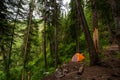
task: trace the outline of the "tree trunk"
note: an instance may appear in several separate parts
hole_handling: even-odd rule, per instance
[[[76,36],[76,52],[80,52],[79,49],[80,51],[79,39],[79,33],[80,35],[79,30],[79,25],[77,25],[75,26],[76,30],[75,28]]]
[[[59,63],[58,51],[58,47],[57,36],[57,26],[55,25],[54,29],[55,31],[55,35],[54,33],[55,39],[55,66],[57,67]]]
[[[108,28],[109,38],[108,37],[110,44],[115,43],[115,37],[113,33],[111,28],[111,24],[109,20],[107,20],[108,24]]]
[[[30,74],[31,74],[30,70],[28,73],[28,79],[26,80],[30,80],[31,76]]]
[[[46,0],[44,2],[45,7],[44,16],[44,34],[43,32],[44,40],[44,57],[45,63],[45,67],[47,70],[47,65],[46,52],[46,8],[47,10],[46,6],[46,2],[47,4]]]
[[[55,47],[55,67],[57,67],[59,63],[58,50],[58,40],[57,39],[58,35],[57,31],[58,33],[57,26],[57,18],[58,20],[57,15],[57,9],[56,0],[54,0],[54,11],[55,9],[54,14],[54,35]]]
[[[55,56],[53,54],[55,50],[54,49],[54,41],[53,43],[52,39],[50,39],[50,48],[51,58],[55,58]]]
[[[77,22],[78,20],[76,27],[76,52],[81,52],[80,49],[80,41],[79,43],[80,31],[81,21],[79,17],[79,13],[77,11]]]
[[[81,7],[81,2],[77,0],[75,0],[76,2],[77,7],[79,16],[81,20],[82,27],[84,32],[87,43],[90,57],[90,64],[91,66],[96,65],[97,65],[99,60],[98,55],[96,52],[93,42],[92,38],[91,37],[90,33],[87,22],[84,15],[82,5]]]
[[[93,42],[97,53],[99,53],[100,52],[99,47],[99,43],[98,30],[98,16],[96,6],[96,1],[94,0],[95,1],[91,1],[92,12],[92,16],[93,28]]]
[[[26,67],[25,69],[27,62],[28,64],[28,56],[30,48],[30,44],[29,40],[30,36],[30,32],[32,23],[32,16],[34,8],[34,0],[31,0],[30,4],[29,5],[29,11],[28,18],[27,31],[25,36],[24,43],[25,44],[23,49],[24,57],[23,67],[22,76],[22,80],[28,79],[25,77],[26,73]]]
[[[47,70],[47,65],[46,52],[46,23],[44,21],[44,34],[43,32],[44,40],[44,55],[45,67]]]
[[[120,5],[120,0],[108,0],[111,6],[114,19],[115,25],[115,31],[116,37],[116,41],[119,47],[119,51],[120,49],[120,7],[119,3]]]

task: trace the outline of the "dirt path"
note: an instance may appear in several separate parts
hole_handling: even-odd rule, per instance
[[[70,62],[63,64],[64,65],[60,67],[62,68],[58,68],[56,72],[42,79],[43,80],[120,80],[120,59],[118,59],[116,55],[119,54],[118,46],[114,44],[115,45],[112,45],[106,48],[104,52],[105,57],[101,60],[101,64],[97,66],[91,66],[93,67],[87,66],[84,67],[84,71],[83,73],[79,75],[78,72],[79,68],[80,68],[82,63],[78,63]]]

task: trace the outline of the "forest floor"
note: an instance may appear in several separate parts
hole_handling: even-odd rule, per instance
[[[119,53],[118,46],[114,44],[109,46],[103,51],[105,52],[103,52],[105,56],[103,56],[105,57],[101,60],[100,65],[95,66],[91,66],[85,65],[84,68],[82,64],[84,63],[76,62],[71,62],[65,63],[54,72],[54,73],[47,76],[42,79],[43,80],[120,80],[120,58],[118,56]],[[80,68],[84,70],[83,71],[82,74],[79,74],[78,72]]]

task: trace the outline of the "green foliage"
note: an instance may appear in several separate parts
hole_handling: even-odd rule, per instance
[[[49,68],[46,72],[45,68],[37,67],[36,67],[31,78],[31,80],[39,80],[48,75],[52,73],[55,69],[56,68]]]
[[[101,33],[100,36],[100,41],[99,41],[101,48],[105,49],[104,48],[108,45],[109,45],[108,34],[108,33],[109,32],[105,31]]]
[[[119,60],[120,58],[120,52],[119,53],[118,52],[116,56]]]
[[[103,53],[99,54],[100,61],[101,60],[105,58],[105,54]]]
[[[66,62],[70,60],[72,56],[75,52],[75,43],[71,43],[69,44],[63,45],[63,43],[59,49],[59,52],[62,63],[63,61]]]
[[[87,9],[86,7],[84,11],[85,15],[89,28],[89,29],[92,33],[93,29],[92,24],[92,19],[91,14],[92,16],[91,10],[88,6]]]
[[[5,80],[4,77],[5,79],[5,75],[3,71],[0,71],[0,80]]]
[[[21,79],[21,76],[22,66],[17,66],[15,67],[10,69],[11,76],[11,80],[17,80]]]
[[[80,40],[80,51],[83,52],[87,50],[87,45],[85,39],[84,33],[81,33],[79,40]]]
[[[85,65],[89,65],[90,61],[89,54],[87,51],[88,50],[86,50],[82,52],[85,57],[84,61],[83,61]]]

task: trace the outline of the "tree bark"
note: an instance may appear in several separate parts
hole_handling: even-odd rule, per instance
[[[94,0],[95,1],[91,1],[92,13],[92,17],[93,31],[93,40],[96,51],[98,54],[100,52],[99,47],[99,42],[98,29],[98,16],[96,6],[96,1]]]
[[[32,16],[34,8],[34,0],[31,0],[30,4],[29,5],[29,9],[28,18],[27,31],[26,36],[25,34],[24,44],[25,44],[23,49],[24,51],[23,50],[24,56],[23,68],[22,75],[22,80],[28,79],[25,77],[26,71],[26,65],[28,61],[28,56],[30,48],[30,44],[29,40],[30,36],[30,32],[32,23]]]
[[[97,65],[99,60],[98,55],[96,52],[93,42],[92,38],[91,37],[90,33],[87,22],[84,15],[83,9],[81,5],[81,1],[77,0],[75,0],[76,2],[77,7],[79,16],[81,20],[82,27],[84,32],[87,43],[90,57],[90,64],[91,66],[96,65]]]
[[[79,25],[77,25],[75,26],[76,30],[75,28],[76,36],[76,52],[80,52],[80,48],[79,39],[79,33],[80,35],[79,30],[80,32],[79,28],[80,30]]]
[[[107,19],[108,27],[109,39],[108,37],[110,44],[116,43],[115,42],[115,35],[114,35],[112,30],[111,27],[111,22],[108,20]]]
[[[116,41],[119,47],[119,52],[120,50],[120,7],[119,3],[120,5],[120,0],[108,0],[108,1],[111,6],[114,19],[115,25],[115,31],[116,37]]]
[[[31,72],[29,70],[28,75],[28,79],[26,80],[30,80],[31,76]]]
[[[47,1],[45,0],[44,3],[45,7],[44,14],[44,34],[43,32],[44,40],[44,55],[45,67],[47,70],[47,65],[46,52],[46,8],[47,10],[46,5]]]
[[[58,35],[57,31],[58,33],[57,26],[57,18],[58,20],[57,15],[57,9],[56,0],[54,0],[54,35],[55,47],[55,67],[57,67],[60,62],[59,63],[58,50],[58,40],[57,39]]]
[[[76,52],[80,52],[80,44],[79,40],[80,32],[80,23],[81,25],[79,15],[77,12],[77,19],[76,32]]]
[[[55,39],[55,66],[57,67],[59,63],[58,51],[58,47],[57,36],[57,26],[56,25],[54,26],[55,34],[54,32],[55,37],[54,35]]]

